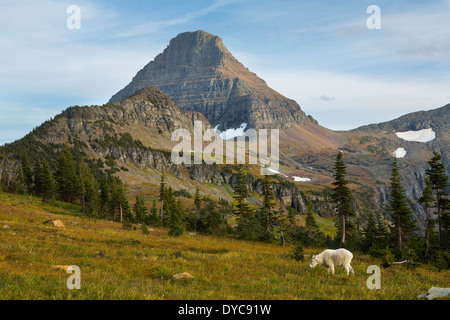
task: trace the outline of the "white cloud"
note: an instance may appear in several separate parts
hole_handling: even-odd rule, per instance
[[[325,101],[333,101],[336,99],[333,97],[329,97],[325,95],[321,95],[319,99]]]

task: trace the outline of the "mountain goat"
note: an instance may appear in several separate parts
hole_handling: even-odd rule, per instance
[[[354,270],[350,265],[353,255],[351,252],[345,249],[341,248],[336,250],[326,249],[321,253],[317,255],[313,255],[309,264],[310,268],[314,268],[318,264],[319,264],[327,268],[327,271],[333,274],[335,271],[333,267],[343,265],[346,271],[348,276],[350,272],[354,275]]]

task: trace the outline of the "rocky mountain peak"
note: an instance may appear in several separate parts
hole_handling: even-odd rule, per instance
[[[296,102],[283,96],[267,86],[266,82],[250,71],[233,56],[224,45],[221,38],[204,31],[182,33],[172,39],[166,49],[137,73],[130,83],[111,98],[110,102],[120,101],[128,97],[138,90],[150,85],[157,87],[171,98],[181,109],[201,112],[208,119],[212,126],[219,125],[219,129],[236,128],[243,123],[247,123],[247,128],[287,128],[294,124],[300,124],[311,121],[304,113]]]
[[[201,30],[199,31],[182,33],[171,40],[169,45],[162,54],[158,55],[155,59],[156,64],[157,63],[179,65],[185,65],[203,67],[210,67],[219,66],[222,62],[223,59],[229,58],[234,58],[224,45],[221,38]]]

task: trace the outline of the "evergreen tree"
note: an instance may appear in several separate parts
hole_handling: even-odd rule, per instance
[[[147,217],[146,222],[148,224],[153,224],[157,225],[161,222],[160,219],[156,205],[156,201],[155,198],[152,202],[152,208],[150,209],[150,213]]]
[[[83,182],[84,186],[85,193],[86,211],[90,217],[92,217],[100,212],[100,193],[99,195],[100,187],[98,181],[94,178],[93,174],[90,170],[87,176]]]
[[[315,245],[319,244],[323,241],[324,237],[323,233],[321,232],[318,224],[315,218],[315,213],[312,208],[310,204],[307,207],[307,212],[305,220],[305,225],[307,232],[308,237],[309,239],[308,243],[311,244]]]
[[[126,195],[125,187],[120,179],[112,176],[111,178],[109,195],[108,202],[108,208],[110,215],[112,215],[114,220],[117,221],[130,223],[134,221],[128,201]]]
[[[31,166],[30,161],[26,153],[23,153],[21,159],[21,165],[22,173],[24,180],[26,191],[29,195],[33,193],[33,174]]]
[[[124,186],[120,179],[117,178],[119,182],[118,185],[118,189],[117,189],[119,201],[119,209],[121,222],[125,220],[130,222],[134,222],[134,220],[128,200],[126,196],[126,186]]]
[[[199,190],[198,186],[196,189],[196,192],[194,198],[194,203],[195,213],[192,219],[191,220],[193,223],[194,230],[197,230],[197,222],[200,218],[201,209],[202,199]]]
[[[426,170],[426,174],[430,180],[431,188],[434,192],[435,203],[434,206],[436,208],[438,229],[438,246],[440,247],[444,244],[445,240],[448,236],[448,223],[445,223],[447,228],[443,228],[443,221],[447,222],[449,218],[448,217],[449,202],[448,195],[444,189],[449,186],[448,179],[445,168],[442,162],[442,155],[434,151],[432,159],[428,163],[430,168]]]
[[[398,249],[403,249],[409,245],[411,241],[412,234],[415,229],[415,227],[411,209],[408,203],[403,187],[402,187],[398,169],[398,163],[396,158],[394,158],[392,169],[392,174],[390,179],[391,183],[391,189],[390,194],[391,198],[389,202],[392,219],[394,226],[394,234],[396,238],[395,243]]]
[[[431,242],[431,238],[433,234],[435,222],[431,215],[431,210],[433,206],[434,200],[432,186],[430,179],[426,178],[426,186],[421,196],[418,200],[424,207],[426,215],[425,238],[425,257],[427,257],[430,251]]]
[[[274,213],[274,207],[275,205],[274,201],[274,197],[271,180],[269,175],[265,175],[263,181],[262,189],[263,201],[263,205],[258,212],[257,217],[258,222],[259,226],[259,236],[260,240],[265,241],[271,240],[273,237],[273,229],[276,224]]]
[[[150,232],[150,231],[146,223],[144,223],[146,222],[142,223],[141,228],[141,230],[143,234],[149,234]]]
[[[346,243],[346,236],[349,231],[347,230],[350,225],[349,218],[354,216],[355,214],[351,204],[353,199],[351,190],[348,186],[349,182],[345,179],[346,171],[346,166],[343,160],[343,155],[341,151],[339,151],[335,164],[333,168],[335,172],[333,176],[335,180],[332,184],[334,186],[332,190],[333,192],[332,196],[332,200],[336,206],[337,214],[340,219],[341,245],[343,247]]]
[[[225,226],[226,222],[221,213],[217,210],[215,202],[209,198],[205,198],[203,203],[206,203],[206,206],[201,208],[199,218],[197,224],[197,229],[198,231],[210,234],[218,234],[222,233]]]
[[[33,175],[33,184],[34,194],[37,196],[42,196],[42,190],[41,174],[42,166],[39,155],[38,154],[34,160],[32,173]]]
[[[78,198],[79,198],[83,213],[88,212],[91,217],[98,209],[99,204],[98,191],[99,187],[97,182],[89,166],[85,163],[81,157],[77,160],[77,180],[74,185],[74,189],[78,190]]]
[[[101,180],[100,185],[99,206],[100,206],[99,210],[103,218],[111,218],[110,213],[109,207],[110,197],[110,189],[107,178],[105,178]]]
[[[57,190],[60,197],[62,201],[69,202],[73,202],[79,195],[81,191],[80,188],[81,185],[77,174],[76,165],[69,148],[66,144],[59,156],[57,163],[56,173],[55,174],[57,182]]]
[[[55,195],[56,185],[56,184],[49,166],[48,161],[44,160],[42,168],[40,172],[40,180],[39,178],[41,185],[41,194],[43,198],[43,201],[48,201],[53,199]]]
[[[197,212],[199,212],[201,207],[201,203],[202,201],[201,196],[199,190],[199,189],[197,186],[194,198],[194,205]]]
[[[383,217],[380,213],[377,217],[377,231],[378,239],[377,244],[379,248],[386,248],[389,244],[390,235],[388,226],[386,225],[384,215]]]
[[[160,220],[163,221],[164,221],[165,218],[164,205],[166,201],[166,187],[164,171],[163,170],[161,177],[160,187],[159,196],[161,204],[160,213]]]
[[[240,164],[237,175],[237,180],[234,189],[234,197],[236,204],[235,208],[235,212],[238,216],[237,221],[238,219],[237,231],[239,235],[243,238],[252,239],[256,237],[255,232],[254,220],[252,216],[252,211],[250,206],[245,199],[249,196],[246,181],[246,174],[244,173],[243,166]]]
[[[145,221],[146,221],[147,215],[147,209],[145,206],[144,198],[142,196],[138,195],[136,197],[136,201],[133,207],[133,210],[136,217],[138,223]]]
[[[310,206],[308,206],[307,209],[307,213],[305,221],[306,228],[310,231],[313,232],[315,232],[319,230],[319,227],[314,216],[314,212]]]
[[[166,218],[166,223],[170,229],[168,234],[171,236],[178,236],[182,234],[184,230],[183,219],[184,210],[180,200],[176,200],[173,194],[173,190],[170,186],[165,192],[165,205],[167,214],[165,220]]]
[[[363,231],[363,237],[361,247],[361,249],[365,252],[369,251],[369,249],[375,245],[376,246],[378,245],[377,240],[378,236],[379,236],[376,218],[373,212],[371,212],[368,217],[367,224]]]

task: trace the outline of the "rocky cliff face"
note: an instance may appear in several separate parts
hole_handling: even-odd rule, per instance
[[[33,133],[34,137],[46,143],[68,143],[79,140],[87,144],[91,151],[96,147],[109,145],[113,142],[120,145],[121,137],[123,143],[130,142],[121,136],[130,136],[147,147],[164,150],[170,150],[177,142],[170,141],[173,130],[181,128],[186,129],[190,132],[194,132],[194,121],[201,121],[203,125],[203,130],[211,128],[208,121],[201,113],[181,110],[170,98],[155,87],[147,87],[136,92],[126,99],[116,103],[111,103],[101,106],[79,107],[71,107],[55,117],[50,123],[46,123]]]
[[[139,71],[129,84],[111,98],[109,102],[117,102],[126,98],[141,88],[151,85],[159,88],[178,104],[181,109],[201,112],[209,121],[213,127],[219,125],[220,130],[239,127],[243,122],[247,123],[247,127],[260,128],[286,128],[294,124],[314,121],[307,117],[296,102],[285,97],[268,87],[266,83],[245,67],[230,53],[224,45],[221,38],[203,31],[181,33],[171,41],[168,47],[152,61]]]

